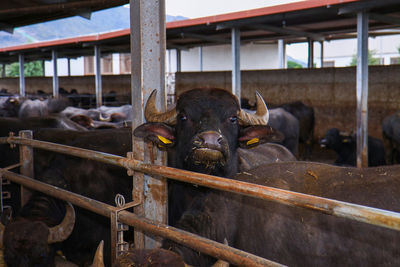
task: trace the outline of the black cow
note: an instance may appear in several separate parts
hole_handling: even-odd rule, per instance
[[[323,137],[320,141],[321,146],[330,149],[334,150],[337,154],[337,158],[334,163],[335,164],[341,166],[356,166],[356,139],[354,135],[347,135],[341,134],[337,128],[330,128],[327,132],[324,138]],[[368,139],[368,166],[375,166],[386,165],[385,156],[384,146],[382,141],[373,137],[369,136]]]
[[[397,112],[389,116],[385,117],[382,123],[382,133],[385,150],[386,156],[385,154],[387,164],[400,164],[400,112]]]
[[[289,112],[297,118],[299,122],[299,144],[301,145],[301,149],[299,149],[299,158],[306,160],[310,158],[312,151],[314,136],[314,130],[315,122],[314,109],[311,107],[306,105],[300,101],[295,101],[297,102],[293,102],[280,105],[280,107],[284,109]]]
[[[20,106],[20,98],[17,96],[9,96],[5,97],[1,97],[0,100],[0,117],[17,117],[18,115],[19,110]]]
[[[282,135],[266,124],[268,123],[268,110],[261,96],[257,94],[257,110],[255,114],[247,113],[240,109],[238,99],[230,93],[222,89],[194,89],[184,93],[178,98],[176,108],[163,113],[158,112],[155,108],[155,90],[150,97],[145,108],[145,117],[148,122],[135,129],[134,135],[156,143],[160,147],[169,148],[174,147],[168,158],[170,166],[182,169],[225,177],[232,177],[239,171],[237,149],[240,146],[244,148],[250,148],[262,143],[282,140]],[[206,188],[195,187],[189,184],[173,182],[169,188],[169,223],[173,225],[195,196],[209,192]]]
[[[30,200],[20,211],[18,216],[10,223],[5,226],[4,235],[2,242],[5,244],[4,255],[4,259],[8,266],[55,266],[55,255],[56,251],[59,247],[58,243],[63,241],[69,237],[73,229],[75,221],[75,213],[72,205],[68,204],[66,207],[63,201],[50,198],[39,193],[35,193]]]
[[[310,210],[225,192],[212,192],[205,197],[197,198],[177,223],[177,227],[214,240],[221,243],[226,238],[231,246],[288,266],[400,266],[400,251],[398,245],[400,241],[400,231],[379,227]],[[400,212],[400,169],[398,165],[364,169],[340,167],[326,164],[301,162],[281,162],[283,163],[266,164],[234,178],[244,181],[353,203],[383,209]],[[182,255],[186,263],[196,266],[208,266],[216,260],[166,239],[163,246]]]

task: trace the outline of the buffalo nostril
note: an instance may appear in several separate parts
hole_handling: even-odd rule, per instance
[[[202,132],[202,133],[198,135],[194,142],[196,145],[199,141],[201,144],[201,145],[210,146],[220,146],[221,143],[223,139],[221,135],[217,132],[213,131],[205,131],[207,132]]]

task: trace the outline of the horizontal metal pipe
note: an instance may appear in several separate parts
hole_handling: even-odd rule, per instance
[[[270,187],[214,176],[163,166],[155,165],[146,163],[136,160],[99,152],[40,141],[21,138],[19,137],[9,137],[7,142],[15,144],[30,145],[36,147],[62,153],[100,161],[153,175],[160,175],[172,179],[226,191],[233,192],[253,197],[274,201],[292,206],[296,206],[319,211],[328,214],[351,219],[396,230],[400,230],[400,213],[393,212],[339,201]]]
[[[233,264],[241,266],[284,266],[279,264],[257,256],[199,236],[193,234],[164,224],[154,222],[145,218],[136,215],[127,211],[121,211],[118,218],[120,222],[124,223],[150,233],[167,238],[176,242],[192,248],[208,255],[228,261]],[[39,191],[56,198],[62,199],[80,207],[109,218],[116,208],[112,206],[59,188],[3,169],[0,169],[0,174],[9,180],[35,190]]]

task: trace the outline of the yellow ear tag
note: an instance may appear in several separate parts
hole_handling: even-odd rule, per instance
[[[172,141],[166,138],[159,135],[157,135],[158,139],[165,144],[171,144],[172,142]]]
[[[246,145],[251,145],[259,142],[259,138],[254,138],[252,139],[248,141],[247,141]]]

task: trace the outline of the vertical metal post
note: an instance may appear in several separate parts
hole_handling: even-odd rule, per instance
[[[284,40],[280,39],[278,41],[278,54],[279,68],[281,69],[285,69],[286,67],[286,63],[285,65],[286,60],[286,56],[285,45]]]
[[[357,166],[359,168],[368,166],[368,13],[364,12],[359,12],[357,15],[357,72],[356,85],[357,91],[356,95],[357,99]]]
[[[232,28],[231,32],[232,54],[232,93],[235,94],[238,98],[240,101],[241,93],[241,82],[240,61],[240,29],[236,28]]]
[[[203,47],[201,46],[199,46],[199,62],[200,66],[199,66],[200,68],[200,72],[204,71],[203,70]]]
[[[68,58],[67,59],[67,68],[68,74],[67,72],[68,76],[71,76],[71,64],[70,60],[72,59]]]
[[[20,90],[20,94],[21,96],[25,96],[26,95],[25,90],[25,84],[24,67],[24,56],[23,54],[19,54],[19,78]]]
[[[180,49],[176,49],[176,72],[181,72],[181,51]]]
[[[143,106],[152,91],[157,88],[157,105],[160,110],[166,110],[165,70],[166,33],[165,24],[165,0],[135,0],[130,3],[131,32],[132,78],[132,105],[134,117],[132,124],[132,130],[144,122]],[[153,220],[164,223],[167,223],[167,186],[166,179],[161,177],[152,177],[135,172],[134,177],[134,182],[135,190],[139,190],[144,191],[144,203],[134,210],[135,212]],[[156,158],[150,156],[155,154],[152,147],[145,147],[142,140],[133,137],[133,152],[136,159],[148,161],[153,161],[157,164],[166,164],[166,154],[158,151]],[[161,244],[159,238],[147,236],[143,239],[140,238],[140,232],[135,230],[135,248],[145,247],[150,248],[159,247]]]
[[[45,71],[45,60],[42,60],[41,62],[43,74],[43,78],[44,77],[46,76]]]
[[[313,68],[314,54],[313,52],[314,48],[314,41],[310,38],[308,38],[308,67],[309,69]]]
[[[56,50],[52,50],[52,55],[53,73],[53,77],[52,81],[53,85],[53,97],[55,98],[59,98],[59,85],[58,72],[57,59],[58,57],[57,52]]]
[[[32,178],[34,178],[33,154],[33,148],[29,146],[23,145],[19,145],[20,161],[21,165],[20,169],[20,173],[25,176]],[[21,206],[24,206],[25,204],[29,199],[31,195],[31,191],[21,186]],[[19,132],[19,136],[23,138],[33,139],[32,138],[33,135],[31,130],[25,130]]]
[[[1,77],[4,78],[6,77],[6,64],[4,63],[2,63],[2,68]]]
[[[96,106],[99,107],[102,105],[102,86],[101,67],[101,53],[100,46],[96,45],[95,45],[94,49],[95,55],[95,77],[96,97]]]
[[[320,67],[323,68],[324,66],[323,67],[324,57],[324,41],[320,41],[320,48],[321,46],[320,55]]]

